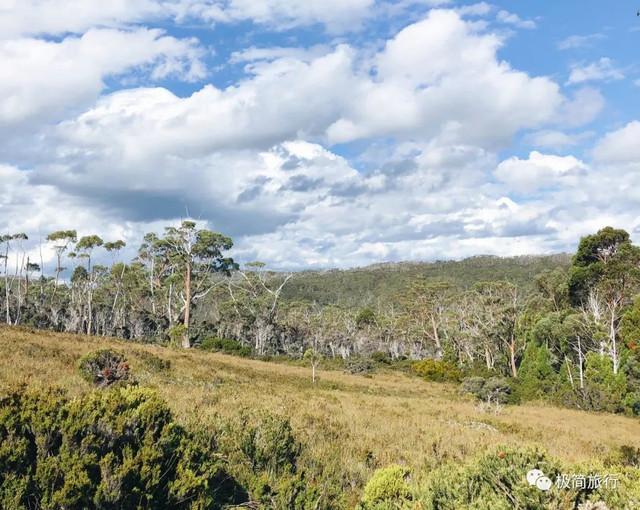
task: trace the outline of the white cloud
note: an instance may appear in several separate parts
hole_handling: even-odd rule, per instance
[[[587,170],[587,166],[581,161],[572,156],[563,157],[552,155],[546,155],[534,150],[526,161],[515,157],[510,158],[500,163],[495,172],[496,177],[507,185],[512,190],[524,193],[533,192],[540,189],[548,188],[562,184],[566,186],[566,180],[579,178]]]
[[[597,160],[606,163],[631,163],[637,166],[640,165],[640,121],[633,121],[622,128],[609,133],[601,139],[594,149],[594,155]]]
[[[605,98],[599,90],[591,87],[583,87],[575,91],[571,98],[565,100],[557,113],[556,120],[558,124],[567,127],[579,127],[590,123],[595,120],[605,107]]]
[[[536,147],[558,150],[559,149],[565,149],[577,145],[582,142],[589,139],[593,134],[589,132],[583,133],[568,133],[556,130],[541,130],[529,134],[526,138],[527,143]]]
[[[589,64],[576,64],[572,65],[570,75],[566,83],[572,85],[592,81],[612,81],[624,79],[625,76],[622,70],[616,67],[614,62],[609,58],[604,57],[596,61]]]
[[[593,33],[595,34],[583,35],[573,35],[566,38],[558,42],[557,47],[561,50],[566,50],[592,47],[596,42],[604,39],[607,37],[601,33]]]
[[[181,40],[165,35],[159,30],[138,29],[134,31],[122,31],[110,29],[91,29],[80,37],[68,37],[59,42],[28,38],[0,41],[0,58],[3,63],[4,76],[0,83],[0,128],[19,126],[23,123],[56,120],[71,111],[77,111],[95,100],[104,87],[106,77],[122,75],[135,69],[144,69],[154,80],[173,75],[189,80],[203,77],[205,72],[200,59],[201,51],[193,40]]]
[[[518,28],[527,29],[535,29],[537,25],[534,20],[525,20],[521,19],[518,15],[505,10],[500,10],[497,14],[496,19],[500,22],[506,24],[512,25]]]
[[[497,156],[521,130],[537,130],[528,136],[542,147],[564,148],[584,136],[566,130],[593,120],[605,102],[599,90],[579,89],[568,99],[550,78],[532,76],[513,68],[498,55],[505,39],[479,24],[464,21],[456,10],[435,10],[390,38],[382,48],[335,44],[312,47],[237,48],[231,60],[245,65],[246,74],[227,87],[207,85],[187,96],[148,84],[169,74],[184,79],[203,77],[201,45],[136,25],[150,19],[228,23],[250,19],[275,29],[321,23],[331,30],[349,30],[371,15],[371,1],[339,2],[178,0],[170,2],[115,3],[99,15],[97,9],[65,20],[31,17],[33,33],[54,33],[60,36],[42,40],[24,35],[0,43],[7,78],[0,81],[0,119],[8,135],[21,128],[22,134],[0,144],[5,163],[0,165],[0,231],[48,232],[63,227],[127,240],[132,251],[145,231],[156,229],[190,215],[235,238],[235,255],[242,260],[261,259],[276,267],[351,266],[381,260],[458,257],[480,253],[511,254],[557,251],[572,246],[580,235],[606,221],[633,229],[640,196],[640,182],[627,169],[637,156],[633,148],[638,128],[631,125],[600,140],[593,165],[570,155],[556,156],[534,152],[527,158],[498,161]],[[370,147],[360,160],[368,170],[364,171],[329,149],[331,143],[358,141]],[[105,95],[105,81],[131,79],[134,87]],[[604,188],[624,199],[613,203],[600,192]],[[398,8],[433,4],[412,0],[398,3]],[[482,4],[465,15],[486,15]],[[626,154],[620,163],[611,154]]]
[[[435,10],[430,12],[427,18],[406,28],[386,44],[385,50],[376,57],[377,80],[363,83],[354,90],[354,99],[345,115],[328,129],[329,139],[334,142],[343,142],[370,136],[400,135],[431,138],[440,137],[450,143],[463,141],[484,146],[504,143],[519,129],[536,126],[548,121],[562,101],[557,85],[547,78],[534,78],[510,68],[507,64],[498,60],[496,54],[503,41],[494,34],[479,33],[452,11]]]

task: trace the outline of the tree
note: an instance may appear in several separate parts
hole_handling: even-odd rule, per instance
[[[56,253],[57,262],[55,270],[55,279],[54,296],[58,286],[60,273],[65,269],[62,265],[62,258],[71,243],[75,243],[77,239],[77,234],[75,230],[60,230],[52,233],[47,236],[47,241],[54,243],[54,249]]]
[[[233,243],[231,239],[219,233],[204,229],[197,229],[196,223],[192,221],[183,221],[179,227],[166,227],[164,237],[153,241],[157,249],[165,255],[177,273],[182,275],[183,285],[183,291],[179,294],[182,304],[181,311],[183,318],[184,332],[182,344],[184,348],[191,348],[190,333],[191,314],[194,303],[208,294],[213,287],[211,279],[212,275],[220,273],[228,275],[233,270],[238,268],[233,259],[223,256],[223,252],[232,249]]]
[[[623,249],[631,246],[629,234],[624,230],[605,227],[595,234],[583,237],[580,241],[577,251],[573,258],[569,276],[568,289],[570,298],[573,305],[580,306],[589,298],[590,291],[602,278],[609,263],[615,260]]]
[[[4,262],[5,310],[6,324],[12,324],[10,308],[10,291],[11,285],[9,281],[8,265],[11,243],[14,241],[23,241],[28,239],[27,235],[23,233],[19,233],[15,234],[8,234],[0,236],[0,247],[3,243],[5,247],[4,253],[0,255]],[[19,314],[20,303],[18,303],[18,309],[16,316]],[[16,278],[17,276],[17,268],[16,270]],[[18,266],[18,261],[15,265]]]
[[[419,338],[419,352],[424,350],[423,344],[430,346],[436,359],[442,359],[443,353],[443,344],[442,337],[448,321],[447,309],[452,292],[452,286],[445,282],[432,282],[422,279],[414,282],[400,298],[409,330]]]

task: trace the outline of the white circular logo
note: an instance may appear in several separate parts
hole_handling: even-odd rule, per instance
[[[537,481],[540,477],[544,477],[544,473],[541,470],[537,469],[533,469],[528,472],[526,477],[528,482],[530,486],[535,486]]]
[[[536,480],[536,484],[537,488],[543,491],[549,491],[553,484],[550,478],[549,478],[545,476],[541,476]]]

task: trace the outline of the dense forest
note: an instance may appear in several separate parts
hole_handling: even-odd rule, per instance
[[[308,361],[314,369],[321,364],[342,363],[356,371],[366,371],[376,363],[408,367],[433,380],[463,380],[466,388],[483,399],[499,401],[546,398],[577,408],[640,414],[640,357],[637,348],[640,327],[640,249],[631,243],[628,233],[608,227],[582,239],[574,256],[512,258],[478,257],[459,262],[383,265],[356,270],[294,273],[273,272],[257,261],[241,268],[228,256],[233,244],[231,239],[185,220],[179,227],[167,227],[164,233],[146,235],[135,259],[129,262],[118,260],[124,241],[105,241],[97,235],[79,237],[74,230],[53,232],[46,238],[56,255],[54,268],[48,272],[26,254],[27,234],[3,235],[2,313],[7,324],[102,336],[114,336],[138,342],[200,347],[259,357],[280,356]],[[111,258],[110,265],[93,263]]]

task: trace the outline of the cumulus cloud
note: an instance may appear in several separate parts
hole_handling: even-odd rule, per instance
[[[566,83],[572,85],[592,81],[612,81],[624,79],[625,76],[622,70],[618,68],[610,58],[603,57],[596,61],[588,64],[576,64],[572,65],[570,75]]]
[[[3,63],[3,77],[0,81],[0,129],[12,129],[25,123],[40,123],[44,121],[54,121],[91,104],[104,88],[107,77],[120,76],[134,69],[144,69],[153,79],[160,79],[175,75],[187,80],[202,78],[206,74],[200,58],[201,53],[195,41],[177,39],[154,29],[139,29],[132,31],[124,31],[109,29],[91,29],[79,37],[68,37],[58,41],[27,38],[0,40],[0,57]]]
[[[622,128],[609,133],[601,139],[594,149],[594,155],[597,160],[606,163],[631,163],[636,165],[640,165],[640,121],[633,121]]]
[[[287,38],[284,46],[235,48],[230,62],[243,70],[228,83],[197,85],[182,93],[157,85],[166,77],[195,81],[206,79],[202,43],[142,26],[148,20],[217,23],[248,21],[276,30],[323,24],[329,32],[354,29],[382,5],[368,0],[340,2],[286,0],[149,0],[111,3],[103,9],[89,0],[65,19],[43,15],[64,1],[41,0],[42,12],[32,12],[35,0],[26,0],[0,16],[0,26],[11,27],[11,17],[25,17],[0,43],[7,77],[0,81],[0,125],[5,136],[0,144],[0,231],[48,232],[61,228],[77,228],[82,234],[97,232],[109,239],[124,238],[132,251],[143,233],[190,216],[234,237],[239,260],[261,259],[279,268],[350,266],[385,260],[458,257],[480,253],[518,254],[562,249],[602,219],[633,226],[632,205],[640,202],[640,183],[618,179],[637,156],[633,148],[637,127],[630,125],[599,140],[592,165],[574,156],[532,152],[528,157],[499,160],[497,155],[523,130],[541,146],[558,150],[584,140],[569,129],[592,121],[605,102],[599,90],[583,87],[567,98],[552,78],[532,76],[512,67],[498,56],[507,40],[484,23],[467,22],[462,16],[485,16],[492,8],[484,3],[462,11],[435,9],[375,46],[329,40],[306,49]],[[614,192],[624,191],[625,204],[608,205],[596,195],[604,182]],[[410,0],[394,3],[394,8],[426,7],[447,2]],[[517,26],[528,23],[506,12],[501,22]],[[361,157],[342,157],[353,147],[364,147]],[[121,90],[106,89],[115,80]],[[624,162],[611,156],[625,152]]]
[[[546,155],[534,150],[525,161],[514,156],[500,163],[495,172],[496,178],[508,185],[510,189],[521,193],[533,192],[543,188],[547,188],[564,184],[569,180],[574,181],[587,171],[587,166],[581,161],[572,156],[563,157],[552,155]]]
[[[499,22],[514,26],[518,28],[527,29],[535,29],[537,25],[534,20],[524,20],[520,18],[517,14],[504,10],[500,10],[497,14],[496,18]]]

